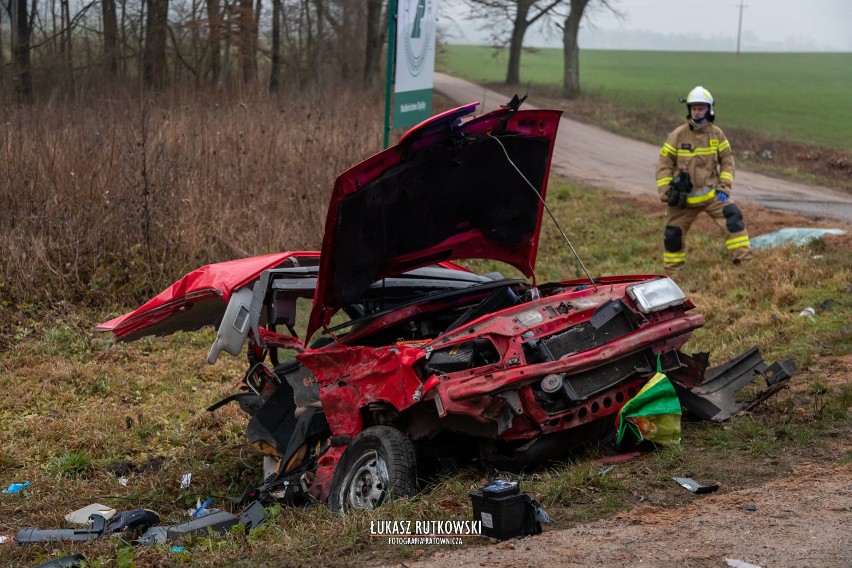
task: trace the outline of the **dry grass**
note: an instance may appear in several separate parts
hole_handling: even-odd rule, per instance
[[[21,495],[0,495],[0,534],[13,534],[22,527],[61,528],[67,512],[96,501],[124,510],[139,507],[155,509],[166,524],[186,519],[185,510],[209,495],[220,508],[260,476],[260,456],[244,445],[245,418],[233,404],[210,414],[203,409],[238,388],[244,362],[226,357],[213,367],[203,363],[213,333],[183,334],[110,347],[90,330],[112,306],[132,306],[189,269],[213,260],[319,244],[327,197],[335,175],[379,145],[378,109],[352,99],[352,108],[323,110],[266,99],[198,104],[153,99],[92,108],[50,107],[41,110],[48,121],[37,122],[35,109],[26,109],[34,135],[25,139],[26,154],[4,139],[4,158],[33,199],[11,199],[11,177],[3,180],[4,206],[17,213],[0,218],[0,244],[16,244],[15,253],[2,258],[4,308],[9,316],[0,363],[0,433],[0,484],[29,480],[33,485]],[[670,507],[689,499],[670,482],[671,475],[693,475],[735,487],[782,475],[798,462],[847,460],[852,400],[849,317],[852,312],[851,240],[835,239],[807,247],[757,251],[754,263],[733,269],[726,261],[720,236],[713,224],[698,224],[688,238],[689,268],[677,279],[708,319],[688,345],[688,352],[708,350],[717,363],[757,342],[768,360],[792,356],[803,370],[791,383],[791,391],[763,405],[755,416],[738,417],[723,425],[685,423],[683,448],[652,453],[603,475],[591,459],[613,451],[607,447],[574,457],[576,461],[526,475],[522,487],[543,502],[560,528],[607,516],[641,502]],[[94,566],[346,565],[402,562],[438,550],[396,547],[369,538],[370,519],[437,520],[471,518],[469,491],[486,481],[489,472],[464,471],[419,495],[370,513],[337,518],[321,507],[279,509],[270,525],[247,536],[238,531],[219,537],[200,537],[184,543],[188,551],[174,554],[167,548],[127,550],[119,541],[22,547],[0,544],[0,565],[30,565],[64,554],[81,551]],[[548,200],[593,274],[660,272],[662,220],[657,205],[555,182]],[[538,263],[540,281],[580,275],[576,265],[548,221],[543,234]],[[125,461],[161,464],[129,474],[126,488],[109,469]],[[149,187],[150,249],[145,239],[139,203]],[[144,117],[149,186],[141,175],[140,118]],[[746,209],[749,227],[770,227],[774,221]],[[182,491],[178,482],[183,472],[193,472],[192,487]],[[815,321],[797,315],[807,305],[817,308]]]
[[[132,303],[171,282],[188,267],[255,254],[319,247],[328,196],[336,176],[350,165],[381,148],[381,97],[334,88],[324,92],[302,93],[298,98],[255,95],[239,98],[218,93],[103,97],[83,103],[58,100],[6,109],[7,121],[0,123],[0,159],[5,165],[0,188],[0,246],[7,252],[0,260],[0,299],[7,310],[35,312],[62,301],[101,306],[115,302]]]

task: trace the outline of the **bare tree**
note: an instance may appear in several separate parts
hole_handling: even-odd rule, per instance
[[[270,91],[275,91],[279,89],[281,80],[281,21],[283,13],[281,0],[273,0],[273,9],[271,35],[272,50],[271,59],[271,65],[269,87]]]
[[[148,0],[148,12],[146,20],[145,41],[143,57],[143,79],[146,85],[157,88],[165,86],[168,74],[166,51],[166,43],[168,20],[168,6],[169,0]]]
[[[255,20],[253,16],[252,0],[239,0],[238,16],[239,38],[239,57],[241,73],[243,83],[248,84],[254,81],[254,71],[255,67],[252,59],[254,54],[253,46],[254,44],[253,38],[254,34]]]
[[[104,59],[111,75],[116,76],[118,71],[117,20],[116,0],[101,0],[103,25],[104,49]]]
[[[214,85],[219,83],[221,76],[221,40],[223,25],[223,21],[221,11],[220,0],[206,0],[208,27],[209,72],[210,80]]]
[[[564,71],[562,95],[567,98],[576,98],[580,93],[579,70],[579,55],[578,38],[580,23],[589,0],[571,0],[569,12],[566,16],[563,31],[563,61]]]
[[[520,83],[520,64],[524,38],[529,27],[541,19],[551,14],[564,0],[465,0],[472,9],[475,17],[486,19],[492,22],[496,18],[508,19],[511,23],[511,30],[509,36],[509,57],[506,78],[506,84],[514,85]]]
[[[73,67],[71,24],[70,9],[69,0],[60,0],[61,21],[60,36],[60,53],[62,54],[70,74]],[[35,9],[35,2],[33,2],[33,12]]]
[[[366,36],[364,71],[364,83],[368,86],[372,86],[377,82],[380,68],[382,47],[385,40],[384,30],[388,28],[381,23],[388,21],[382,17],[384,0],[367,0],[367,8],[365,32]]]
[[[12,31],[11,64],[6,69],[1,65],[4,52],[0,49],[0,75],[14,71],[16,91],[28,98],[33,91],[33,76],[50,75],[53,88],[75,93],[64,80],[66,68],[71,82],[91,68],[114,80],[132,76],[147,87],[158,88],[187,81],[220,83],[227,78],[246,84],[257,81],[260,65],[268,66],[270,91],[280,87],[285,72],[289,82],[318,84],[330,78],[371,86],[377,83],[382,68],[389,0],[271,0],[271,9],[263,11],[263,0],[99,0],[0,0],[13,25],[8,28],[0,26],[0,32]],[[82,86],[97,84],[90,76],[77,85]]]
[[[565,16],[563,28],[563,86],[562,93],[565,98],[577,98],[580,94],[580,71],[578,39],[580,24],[586,12],[586,8],[591,4],[595,4],[592,0],[570,0],[569,10]],[[623,18],[622,13],[617,10],[609,0],[599,0],[596,4],[602,8],[611,12],[617,18]]]
[[[27,0],[11,0],[11,9],[12,49],[17,77],[15,83],[16,90],[24,99],[29,100],[32,96],[32,71],[30,55],[30,46],[31,26],[28,11]]]

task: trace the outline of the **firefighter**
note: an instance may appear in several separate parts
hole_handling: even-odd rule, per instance
[[[656,183],[661,201],[668,204],[664,234],[664,262],[667,273],[672,273],[683,267],[686,257],[684,238],[699,213],[706,212],[725,232],[725,243],[734,265],[752,259],[749,240],[741,210],[730,197],[735,172],[733,156],[729,142],[721,129],[713,124],[715,117],[714,99],[704,87],[698,85],[681,101],[687,104],[687,122],[671,132],[661,149],[656,171]]]

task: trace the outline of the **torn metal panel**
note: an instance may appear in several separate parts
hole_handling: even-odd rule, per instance
[[[759,349],[755,346],[730,361],[706,370],[707,357],[690,357],[682,353],[677,353],[682,363],[682,367],[666,372],[676,389],[682,405],[694,415],[704,420],[721,421],[742,410],[750,410],[776,393],[784,387],[783,383],[789,379],[797,370],[795,363],[789,359],[769,365],[765,364]],[[736,402],[736,393],[759,377],[764,377],[769,388],[750,401],[746,402]],[[697,377],[704,377],[700,382]]]
[[[15,537],[15,541],[19,544],[26,544],[45,543],[66,540],[76,542],[82,542],[97,539],[103,536],[106,530],[107,520],[102,516],[98,514],[94,514],[89,517],[90,527],[85,529],[48,529],[28,528],[20,529]]]

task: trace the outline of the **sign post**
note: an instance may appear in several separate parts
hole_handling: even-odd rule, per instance
[[[390,112],[392,96],[392,91],[395,49],[396,41],[397,0],[389,0],[388,11],[388,43],[386,69],[385,108],[384,121],[384,128],[383,147],[387,149],[389,141],[390,119]]]

